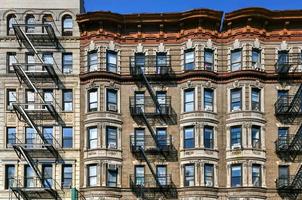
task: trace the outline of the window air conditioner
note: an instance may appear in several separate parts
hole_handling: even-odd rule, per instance
[[[109,111],[117,111],[117,106],[113,104],[110,104],[108,107]]]
[[[235,149],[233,150],[237,149],[241,149],[241,144],[239,143],[234,144],[232,145],[232,149]]]
[[[206,106],[205,109],[205,111],[213,111],[213,107],[211,106]]]
[[[213,182],[211,180],[207,180],[205,184],[207,187],[212,187],[213,186]]]
[[[13,106],[12,105],[8,105],[7,108],[7,110],[13,110]]]
[[[108,143],[108,148],[111,149],[116,149],[116,144],[112,143],[110,143],[109,145]]]

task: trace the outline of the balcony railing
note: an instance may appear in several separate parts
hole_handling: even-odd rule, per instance
[[[302,114],[302,108],[301,110],[302,102],[302,98],[297,98],[296,95],[288,95],[284,96],[280,96],[277,100],[275,104],[275,114],[280,115],[287,115],[291,113],[300,114]]]
[[[143,176],[145,177],[137,177],[134,175],[130,175],[130,185],[132,189],[141,188],[168,188],[173,186],[172,180],[172,176],[170,175],[163,175],[157,176],[158,183],[157,182],[153,175],[149,174],[145,175]],[[158,185],[159,182],[160,185]]]
[[[156,108],[156,107],[152,98],[150,97],[145,97],[144,99],[139,99],[140,103],[137,103],[135,97],[130,97],[130,111],[132,116],[138,116],[143,114],[147,116],[158,116],[162,115],[163,116],[167,116],[172,114],[171,99],[171,97],[166,97],[165,100],[159,100],[160,110]],[[144,103],[141,103],[142,100],[143,100]]]
[[[161,56],[160,59],[155,55],[147,55],[143,57],[144,59],[138,61],[138,60],[135,56],[131,56],[130,59],[130,71],[131,75],[135,76],[139,76],[143,73],[146,75],[163,75],[161,76],[171,75],[172,71],[171,64],[171,56],[167,55],[165,56]]]
[[[299,66],[300,65],[302,65],[302,54],[300,53],[288,53],[278,59],[276,65],[275,63],[275,68],[277,73],[282,74],[290,72],[295,72]]]
[[[156,141],[154,141],[154,139],[151,135],[137,136],[133,135],[131,136],[130,137],[130,143],[131,151],[134,153],[140,152],[140,148],[147,152],[150,151],[167,151],[171,150],[172,146],[172,137],[171,135],[163,136],[156,136]],[[157,143],[158,145],[158,146],[156,145]]]

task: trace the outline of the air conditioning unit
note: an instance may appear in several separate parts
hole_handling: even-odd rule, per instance
[[[13,110],[13,106],[12,105],[8,105],[7,108],[7,110]]]
[[[239,107],[235,107],[231,110],[234,111],[240,111],[242,109]]]
[[[232,145],[232,149],[234,150],[237,149],[241,149],[241,144],[240,143],[236,143]]]
[[[205,185],[207,187],[213,187],[213,183],[212,180],[206,180]]]
[[[115,164],[108,164],[108,170],[117,170],[117,165]]]
[[[66,74],[71,74],[72,73],[72,69],[67,69],[63,72]]]
[[[213,111],[213,107],[211,106],[206,106],[205,109],[205,111]]]
[[[116,149],[116,144],[112,143],[109,143],[108,146],[109,149]]]
[[[113,104],[109,104],[108,106],[108,110],[111,111],[112,111],[116,112],[117,110],[117,106]]]

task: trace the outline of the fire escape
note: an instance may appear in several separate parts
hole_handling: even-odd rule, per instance
[[[137,57],[130,57],[130,72],[133,78],[140,84],[146,88],[150,96],[144,96],[139,98],[136,96],[130,97],[130,112],[133,118],[138,124],[146,127],[150,135],[135,135],[130,136],[130,145],[133,155],[139,160],[146,162],[151,174],[144,174],[143,181],[138,179],[135,174],[130,176],[130,186],[137,197],[144,199],[156,199],[160,197],[166,199],[177,198],[177,193],[174,185],[172,181],[171,175],[166,174],[158,174],[154,168],[152,161],[160,159],[163,161],[166,160],[172,161],[177,159],[177,152],[172,143],[172,136],[167,134],[159,135],[153,127],[158,123],[167,125],[176,123],[176,115],[171,106],[171,97],[165,96],[159,97],[155,92],[150,81],[152,80],[154,85],[155,80],[161,82],[171,78],[172,72],[170,57],[166,55],[161,57],[161,63],[156,56],[150,56],[140,55]]]
[[[64,124],[57,110],[58,105],[55,102],[55,97],[52,102],[46,101],[43,91],[43,84],[45,83],[48,89],[60,87],[60,82],[58,74],[58,67],[54,64],[47,63],[41,56],[45,50],[50,51],[54,51],[59,50],[60,46],[54,30],[51,24],[13,24],[16,37],[21,47],[24,47],[26,51],[35,57],[36,63],[17,63],[13,65],[14,70],[18,79],[27,89],[33,93],[34,101],[22,103],[18,102],[13,104],[13,108],[19,120],[25,123],[33,132],[35,140],[23,141],[17,139],[13,147],[20,160],[25,160],[35,177],[25,177],[25,170],[23,174],[24,178],[18,179],[10,189],[18,200],[45,199],[60,199],[59,195],[57,191],[59,187],[53,177],[49,177],[49,175],[40,168],[39,164],[51,165],[54,163],[60,162],[61,158],[58,152],[60,146],[52,135],[46,135],[43,131],[42,126],[64,125]],[[26,132],[23,137],[26,138]]]
[[[302,85],[301,83],[295,95],[286,95],[280,96],[275,104],[275,115],[281,122],[286,124],[290,124],[294,123],[295,119],[302,116]],[[280,158],[286,161],[295,162],[300,162],[299,156],[302,155],[302,122],[295,135],[289,135],[279,136],[276,142],[276,152]],[[297,199],[299,195],[302,191],[302,166],[301,164],[297,171],[294,175],[283,175],[279,176],[276,182],[277,188],[279,193],[281,197],[293,200]],[[301,74],[301,72],[295,74],[299,69],[302,63],[302,59],[301,54],[291,54],[287,52],[280,52],[278,60],[276,64],[276,70],[279,75],[280,79],[284,81],[288,81],[296,74]]]

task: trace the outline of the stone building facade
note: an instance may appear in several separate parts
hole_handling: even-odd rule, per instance
[[[299,114],[300,110],[302,41],[301,11],[273,11],[257,8],[249,8],[227,13],[203,9],[179,13],[145,14],[117,14],[103,11],[84,13],[83,2],[77,0],[44,2],[31,0],[23,1],[0,1],[0,40],[0,157],[0,194],[0,199],[15,199],[19,196],[30,199],[74,199],[101,200],[164,199],[197,200],[258,200],[299,199],[298,191],[302,172],[298,160],[301,147]]]

